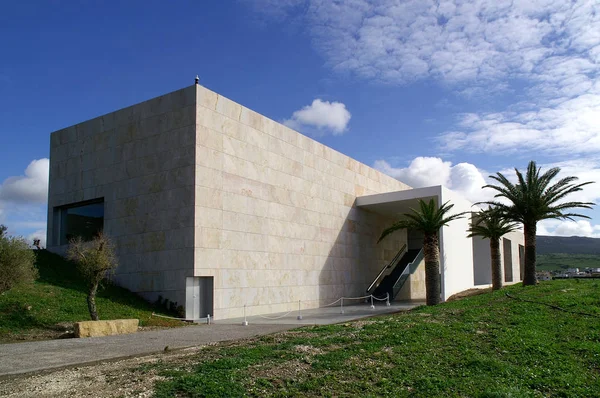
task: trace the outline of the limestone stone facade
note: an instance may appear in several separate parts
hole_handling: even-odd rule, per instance
[[[385,262],[390,260],[407,240],[406,233],[399,233],[379,244],[377,238],[390,219],[355,207],[355,200],[358,196],[410,189],[407,185],[201,86],[195,85],[55,132],[51,134],[50,179],[48,214],[48,245],[51,250],[64,251],[65,237],[64,216],[76,204],[103,203],[103,229],[114,240],[120,263],[114,278],[117,283],[151,300],[160,296],[185,307],[187,318],[196,317],[190,303],[195,300],[210,300],[207,310],[216,319],[242,316],[245,305],[248,315],[294,310],[300,301],[303,308],[317,307],[341,297],[361,295]],[[193,291],[189,282],[195,278],[211,282]]]

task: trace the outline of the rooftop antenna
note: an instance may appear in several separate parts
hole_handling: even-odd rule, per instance
[[[195,84],[198,85],[199,83],[199,77],[200,76],[196,75],[195,80]]]

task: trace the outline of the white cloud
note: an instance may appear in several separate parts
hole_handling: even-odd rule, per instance
[[[459,163],[453,166],[451,162],[435,157],[417,157],[406,168],[393,168],[389,163],[384,160],[377,160],[374,165],[375,168],[415,188],[437,185],[442,185],[457,192],[472,202],[482,201],[492,199],[493,193],[490,189],[481,189],[486,183],[485,174],[472,164],[468,163]]]
[[[46,229],[39,229],[29,234],[26,238],[27,242],[31,244],[33,244],[34,239],[40,239],[40,245],[42,248],[46,248]]]
[[[9,229],[9,234],[29,236],[33,230],[37,233],[45,231],[46,223],[46,207],[48,190],[49,172],[49,159],[43,158],[44,159],[33,160],[24,171],[24,175],[19,176],[9,177],[0,185],[0,223],[6,224]],[[43,232],[43,238],[45,241],[45,232]]]
[[[415,188],[436,185],[442,185],[459,193],[472,202],[492,200],[496,192],[487,188],[482,190],[483,186],[489,183],[496,184],[489,177],[491,173],[478,169],[474,164],[462,162],[455,165],[438,157],[416,157],[407,167],[401,168],[392,167],[386,160],[377,160],[374,165],[375,168]],[[578,182],[594,181],[598,183],[586,185],[582,191],[571,194],[565,201],[577,201],[598,203],[600,199],[600,160],[592,159],[578,159],[578,160],[549,164],[538,164],[542,169],[542,173],[553,167],[560,167],[561,171],[555,180],[568,176],[575,176],[579,178]],[[576,220],[575,222],[567,220],[547,220],[538,224],[540,229],[537,234],[558,235],[566,235],[595,236],[600,234],[600,226],[593,226],[588,220]],[[514,182],[516,179],[514,169],[500,170],[508,179]],[[575,209],[575,212],[590,216],[592,212],[582,209]],[[519,167],[520,171],[524,173],[525,167]]]
[[[44,158],[37,160],[33,160],[25,170],[24,175],[7,178],[0,186],[0,201],[13,202],[18,204],[23,203],[45,203],[47,199],[49,175],[49,159]]]
[[[538,235],[556,236],[582,236],[587,237],[600,238],[600,225],[594,225],[588,220],[567,221],[553,220],[546,220],[538,223],[537,231]]]
[[[314,99],[311,105],[304,106],[303,108],[294,112],[291,118],[282,122],[289,127],[301,131],[307,128],[315,128],[321,131],[326,130],[330,131],[335,135],[342,135],[346,130],[351,117],[351,114],[343,103],[324,101],[320,99]]]
[[[541,68],[540,63],[548,56],[581,57],[597,61],[600,36],[593,27],[600,22],[597,1],[566,2],[562,0],[477,0],[466,2],[454,0],[408,0],[400,2],[393,0],[351,0],[340,2],[325,0],[286,0],[275,6],[273,0],[257,0],[252,3],[255,9],[267,14],[290,15],[303,5],[305,23],[316,47],[333,69],[351,73],[366,79],[394,83],[408,83],[424,77],[434,77],[445,82],[478,81],[491,81],[506,77],[520,78]]]
[[[300,12],[315,48],[324,56],[327,65],[334,70],[363,79],[388,84],[409,84],[418,80],[433,79],[454,90],[460,96],[473,97],[511,91],[514,87],[524,91],[518,102],[499,112],[483,112],[463,115],[455,127],[440,135],[440,143],[445,151],[467,150],[472,152],[507,153],[526,150],[559,155],[565,152],[587,154],[600,152],[600,3],[592,0],[573,1],[555,0],[475,0],[467,2],[456,0],[377,0],[351,0],[340,2],[325,0],[288,0],[275,7],[272,0],[255,0],[254,7],[267,15],[275,12],[280,18]]]

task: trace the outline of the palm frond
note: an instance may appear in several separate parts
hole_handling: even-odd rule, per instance
[[[410,208],[410,213],[403,214],[401,219],[389,227],[384,230],[378,240],[379,242],[389,235],[398,230],[403,229],[411,229],[434,234],[438,232],[440,228],[446,225],[450,222],[461,218],[471,212],[465,212],[449,215],[448,212],[455,206],[449,202],[447,202],[438,207],[434,199],[431,199],[427,202],[419,198],[419,210]]]
[[[501,209],[490,207],[488,209],[479,211],[473,218],[474,220],[471,224],[468,230],[469,234],[468,237],[480,236],[481,237],[491,239],[497,239],[510,232],[515,230],[518,226],[518,224],[506,218]]]
[[[577,213],[564,214],[563,210],[578,208],[590,209],[595,204],[590,202],[563,202],[568,195],[580,191],[587,185],[594,183],[590,181],[577,184],[578,177],[572,176],[567,176],[552,184],[553,180],[560,174],[560,168],[554,167],[541,174],[541,168],[537,168],[536,162],[530,161],[524,174],[515,168],[517,184],[510,182],[501,172],[489,177],[499,185],[488,184],[483,187],[492,189],[496,191],[495,198],[502,197],[510,201],[511,205],[505,205],[495,201],[481,202],[501,208],[504,218],[523,223],[532,223],[543,219],[556,218],[561,219],[575,217],[587,217]]]

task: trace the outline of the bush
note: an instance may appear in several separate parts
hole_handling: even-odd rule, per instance
[[[37,278],[38,274],[37,270],[34,265],[35,263],[35,255],[24,238],[8,236],[3,233],[0,237],[0,293],[7,291],[16,285],[23,283],[33,282]]]

